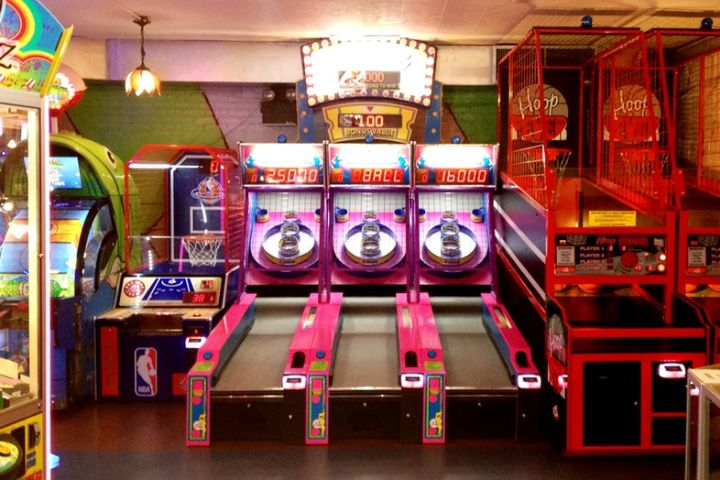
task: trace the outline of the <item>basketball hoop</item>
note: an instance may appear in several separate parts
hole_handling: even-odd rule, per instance
[[[548,148],[546,151],[546,161],[549,163],[554,164],[554,170],[556,179],[555,190],[551,206],[556,207],[558,201],[561,183],[568,163],[572,154],[572,150],[568,149],[552,148]]]
[[[187,253],[191,266],[214,266],[217,261],[217,252],[224,239],[220,235],[205,235],[191,235],[183,236],[181,240],[182,246]]]

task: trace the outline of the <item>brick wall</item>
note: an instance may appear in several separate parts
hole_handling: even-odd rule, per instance
[[[262,123],[260,104],[265,84],[206,84],[165,82],[162,96],[144,97],[127,96],[120,82],[87,80],[88,89],[80,103],[69,110],[68,115],[79,133],[106,146],[124,159],[129,159],[138,149],[147,144],[194,144],[235,147],[237,142],[276,142],[279,135],[285,135],[290,143],[298,141],[297,125],[268,125]],[[449,142],[453,135],[460,135],[464,141],[476,143],[492,143],[496,141],[496,87],[462,86],[444,86],[444,114],[442,141]]]
[[[445,105],[452,115],[469,143],[495,143],[497,135],[496,128],[497,91],[495,86],[444,86],[443,98]],[[443,141],[447,138],[444,132]]]
[[[222,131],[229,145],[234,148],[237,142],[260,143],[275,143],[280,134],[285,135],[288,142],[296,142],[298,136],[297,125],[266,125],[262,123],[260,104],[262,97],[262,93],[266,86],[258,84],[211,84],[203,86],[203,91]]]
[[[214,118],[202,91],[200,84],[192,83],[177,83],[165,82],[161,96],[147,97],[138,97],[125,95],[124,86],[119,82],[86,80],[88,88],[80,102],[68,111],[69,117],[80,134],[106,146],[126,161],[143,146],[149,144],[195,144],[221,147],[226,145],[224,137]]]

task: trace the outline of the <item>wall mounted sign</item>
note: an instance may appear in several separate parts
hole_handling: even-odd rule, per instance
[[[79,102],[87,88],[82,78],[73,69],[66,65],[62,65],[56,75],[50,87],[48,94],[48,102],[51,113],[54,115],[58,114]]]

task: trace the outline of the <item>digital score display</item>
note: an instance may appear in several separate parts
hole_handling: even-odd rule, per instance
[[[389,184],[396,185],[405,183],[405,171],[401,169],[385,168],[354,168],[350,170],[349,180],[353,184]]]
[[[424,185],[434,184],[439,185],[484,185],[490,183],[491,176],[488,169],[470,168],[444,168],[426,169],[418,169],[416,173],[416,183]]]
[[[319,168],[313,167],[268,167],[264,168],[245,168],[244,183],[249,184],[277,184],[281,185],[296,184],[305,184],[316,185],[322,183],[322,176]]]
[[[183,293],[182,303],[187,304],[215,304],[217,299],[217,292],[189,292],[187,291]]]
[[[241,144],[239,149],[242,167],[242,177],[244,185],[322,185],[324,181],[324,146],[320,144],[260,144]]]
[[[410,185],[410,165],[408,159],[410,152],[410,145],[384,144],[331,144],[328,150],[330,161],[329,179],[331,184],[376,185]]]
[[[402,115],[398,114],[383,114],[361,113],[341,113],[338,118],[338,125],[342,128],[350,128],[354,127],[361,128],[402,128]]]
[[[417,145],[415,152],[415,180],[417,185],[445,185],[495,187],[495,173],[496,145],[472,144],[434,144],[432,145]]]
[[[382,71],[342,70],[338,72],[339,74],[339,84],[340,88],[345,88],[356,89],[360,88],[371,89],[389,89],[394,90],[398,89],[401,81],[401,72],[397,71]]]

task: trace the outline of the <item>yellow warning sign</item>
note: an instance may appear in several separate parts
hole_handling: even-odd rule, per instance
[[[637,223],[637,212],[624,210],[620,211],[604,210],[589,210],[589,227],[634,227]]]

